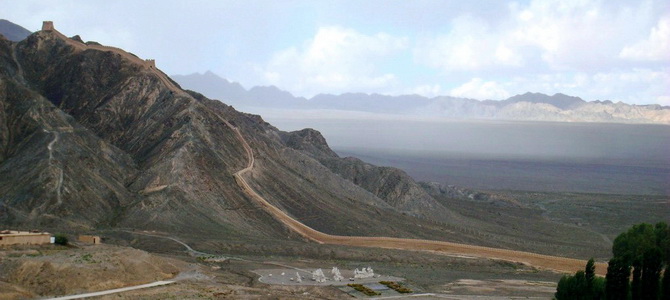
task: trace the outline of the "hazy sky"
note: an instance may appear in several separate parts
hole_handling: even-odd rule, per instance
[[[489,1],[406,1],[315,1],[53,1],[1,0],[0,16],[33,31],[40,29],[42,20],[54,20],[56,29],[69,36],[79,34],[83,39],[123,48],[143,58],[155,58],[159,68],[169,74],[187,74],[209,70],[248,88],[255,85],[274,85],[300,96],[311,96],[318,93],[358,92],[392,94],[416,93],[428,96],[447,95],[480,99],[501,99],[527,91],[551,94],[561,92],[590,100],[607,99],[641,104],[652,103],[670,104],[670,1],[571,0]]]

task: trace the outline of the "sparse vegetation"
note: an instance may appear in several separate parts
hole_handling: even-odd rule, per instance
[[[347,286],[351,287],[360,292],[368,296],[377,296],[382,294],[380,293],[375,291],[361,284],[347,284]]]
[[[398,292],[399,293],[404,293],[402,294],[408,293],[412,293],[414,292],[410,289],[403,286],[399,283],[391,281],[381,281],[378,283],[385,285],[390,288]]]

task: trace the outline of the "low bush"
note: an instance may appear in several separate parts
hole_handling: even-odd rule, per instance
[[[378,283],[385,285],[390,288],[394,290],[399,293],[413,293],[413,291],[411,289],[404,287],[400,284],[396,282],[390,281],[381,281]]]
[[[360,292],[368,296],[377,296],[382,294],[380,293],[375,291],[361,284],[347,284],[347,286],[351,287]]]
[[[58,234],[54,235],[54,243],[58,245],[64,245],[62,246],[68,245],[69,242],[67,236],[63,234]]]

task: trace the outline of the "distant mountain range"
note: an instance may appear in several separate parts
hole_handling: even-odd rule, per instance
[[[15,42],[20,41],[24,39],[29,36],[32,32],[22,27],[7,20],[0,19],[0,33],[7,39]]]
[[[211,98],[217,99],[241,109],[256,107],[286,109],[327,109],[443,118],[456,119],[485,119],[508,120],[574,122],[650,123],[659,124],[670,124],[670,107],[658,105],[637,105],[608,101],[595,101],[587,102],[580,98],[558,93],[552,96],[539,93],[528,93],[517,95],[501,101],[487,100],[481,101],[472,99],[441,96],[432,98],[416,95],[389,96],[377,94],[349,93],[338,95],[320,94],[308,99],[295,96],[274,86],[251,87],[248,91],[238,83],[229,81],[207,70],[204,74],[176,75],[171,77],[185,88],[198,91]]]

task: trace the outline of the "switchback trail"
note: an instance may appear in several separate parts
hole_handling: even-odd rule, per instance
[[[268,202],[251,187],[243,176],[254,168],[254,161],[253,150],[237,128],[225,123],[236,132],[237,138],[246,150],[248,159],[248,166],[234,174],[237,183],[250,197],[259,203],[262,207],[290,229],[307,239],[322,244],[332,244],[365,247],[373,247],[393,249],[429,251],[449,255],[466,255],[524,263],[536,267],[555,271],[572,273],[583,269],[587,261],[576,259],[519,251],[462,244],[442,241],[415,239],[383,237],[343,236],[327,234],[316,230],[298,221]],[[596,263],[596,273],[600,275],[606,275],[607,263]]]

